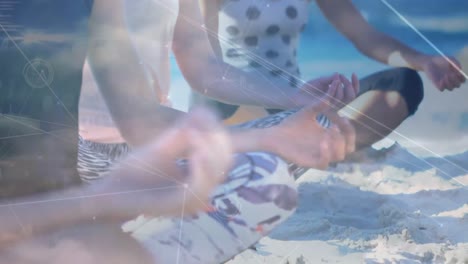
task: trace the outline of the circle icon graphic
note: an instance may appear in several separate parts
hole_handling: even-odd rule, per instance
[[[23,71],[23,75],[28,85],[36,89],[43,88],[50,85],[53,81],[54,76],[55,72],[52,66],[48,61],[38,58],[37,58],[30,61],[24,66]]]

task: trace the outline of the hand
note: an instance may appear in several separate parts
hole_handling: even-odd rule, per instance
[[[441,56],[431,56],[426,59],[422,67],[427,76],[440,91],[448,90],[451,91],[456,88],[460,87],[466,80],[466,79],[462,71],[460,63],[454,58],[451,57],[447,59]]]
[[[280,125],[273,127],[269,130],[271,141],[276,143],[274,150],[277,154],[290,161],[295,163],[300,166],[321,169],[327,168],[330,162],[336,162],[344,159],[347,154],[354,151],[355,143],[355,132],[350,122],[331,111],[326,114],[333,123],[332,127],[326,129],[319,124],[316,119],[317,115],[327,108],[327,102],[308,106],[284,120]]]
[[[313,102],[328,100],[332,109],[336,110],[340,109],[353,100],[354,100],[359,92],[359,81],[356,75],[352,73],[351,81],[341,74],[336,73],[327,77],[323,77],[309,81],[302,86],[298,95],[297,96],[298,101],[303,103],[300,105],[309,105]]]
[[[159,138],[149,149],[149,155],[159,158],[155,162],[165,168],[166,171],[171,171],[167,164],[174,164],[176,160],[186,156],[189,162],[188,172],[186,176],[183,180],[186,188],[184,202],[182,195],[173,200],[173,212],[180,213],[182,206],[187,213],[194,213],[207,208],[209,198],[214,188],[224,181],[232,161],[232,148],[230,138],[218,119],[211,112],[199,109],[192,112],[176,126],[170,129]]]
[[[340,116],[337,112],[330,111],[325,114],[328,118],[332,124],[330,128],[336,131],[331,132],[336,134],[334,136],[336,138],[335,141],[344,140],[342,144],[340,143],[337,147],[336,153],[339,154],[344,153],[344,155],[340,155],[331,160],[333,162],[337,162],[343,160],[346,156],[346,155],[351,153],[355,151],[356,147],[356,132],[354,127],[348,119]],[[339,147],[344,146],[344,151]]]

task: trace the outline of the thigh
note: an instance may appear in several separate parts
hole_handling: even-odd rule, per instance
[[[392,68],[386,70],[380,71],[367,76],[360,80],[360,90],[359,95],[360,95],[368,91],[374,90],[387,91],[398,91],[404,88],[405,72],[413,70],[402,68]]]
[[[359,95],[361,95],[369,91],[391,91],[398,92],[403,99],[405,100],[409,115],[413,115],[417,110],[424,97],[424,89],[422,80],[418,72],[408,68],[401,67],[399,68],[394,68],[375,73],[364,78],[360,81],[361,87]]]
[[[192,216],[184,216],[182,212],[183,217],[166,219],[154,219],[141,217],[124,225],[124,230],[131,233],[133,237],[139,241],[162,263],[221,263],[226,261],[251,246],[290,216],[295,210],[297,202],[297,193],[294,180],[288,171],[288,167],[286,163],[274,155],[263,153],[248,153],[236,156],[236,162],[225,183],[219,186],[212,196],[211,205],[211,210]]]

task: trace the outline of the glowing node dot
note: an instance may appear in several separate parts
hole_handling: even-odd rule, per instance
[[[184,184],[183,186],[186,190],[188,188],[188,184]]]

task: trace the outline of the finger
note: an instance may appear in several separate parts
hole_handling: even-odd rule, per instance
[[[335,77],[335,74],[332,74],[332,75],[321,77],[318,79],[312,80],[306,83],[307,87],[311,87],[313,91],[323,91],[316,85],[318,84],[323,86],[326,87],[332,82]]]
[[[335,86],[337,90],[336,91],[336,96],[334,101],[337,103],[339,108],[343,105],[344,97],[344,89],[341,82],[342,81],[336,80],[334,82],[333,80],[332,86]]]
[[[230,168],[232,164],[232,158],[233,150],[232,143],[231,139],[225,131],[218,131],[213,134],[208,146],[212,146],[210,147],[214,150],[211,151],[214,159],[218,159],[217,164],[219,165],[221,173],[227,172]],[[223,174],[219,175],[222,176]]]
[[[356,74],[354,72],[352,75],[352,84],[355,91],[355,92],[356,97],[359,93],[360,89],[360,83],[358,78]]]
[[[338,87],[337,85],[333,85],[333,81],[328,87],[328,88],[327,92],[325,96],[326,98],[329,102],[333,99],[337,97]]]
[[[330,144],[332,144],[332,148],[330,148],[330,162],[335,162],[343,160],[345,158],[346,146],[345,139],[336,125],[333,125],[333,126],[329,128],[328,132],[331,136],[331,140]]]
[[[447,90],[452,91],[454,88],[451,80],[449,76],[445,76],[444,79],[444,88]]]
[[[340,79],[342,78],[340,76],[342,75],[340,74],[336,72],[335,71],[333,78],[334,76],[333,80],[336,81],[342,81]]]
[[[461,83],[465,83],[467,79],[466,76],[466,74],[464,74],[460,73],[460,79],[462,80]]]
[[[320,77],[320,81],[321,83],[329,85],[336,77],[337,73],[334,73],[328,76]]]
[[[445,83],[443,78],[439,80],[436,84],[437,89],[443,92],[445,89]]]
[[[207,155],[200,150],[194,153],[190,158],[190,170],[189,181],[187,182],[187,186],[190,190],[187,191],[196,197],[190,199],[186,209],[191,212],[194,212],[204,210],[207,206],[209,201],[209,197],[212,192],[212,188],[216,185],[215,181],[212,181],[210,172],[206,167],[209,161],[205,155]]]
[[[329,139],[324,139],[320,144],[320,152],[316,168],[318,169],[322,169],[323,170],[327,168],[330,161],[330,160]]]
[[[451,58],[452,61],[455,65],[456,66],[452,65],[451,66],[454,70],[454,72],[456,72],[458,78],[460,82],[460,83],[464,83],[466,80],[466,75],[463,71],[462,67],[459,61],[454,58]]]
[[[339,76],[339,80],[346,86],[352,86],[352,84],[345,76],[340,74]]]
[[[347,82],[347,84],[345,84],[344,91],[345,95],[344,95],[346,104],[350,102],[355,99],[357,95],[356,90],[357,89],[353,86],[356,84],[352,83],[355,81],[353,79],[353,82]]]
[[[343,136],[345,137],[346,147],[346,154],[348,154],[354,152],[356,148],[356,132],[354,127],[350,121],[351,120],[349,120],[345,118],[340,118],[339,126]]]
[[[318,103],[308,105],[303,108],[299,113],[296,114],[300,115],[301,113],[300,112],[307,112],[307,114],[314,114],[316,115],[320,113],[325,112],[331,109],[332,108],[332,104],[330,102],[335,96],[336,91],[336,87],[332,86],[327,90],[327,93],[323,96],[319,98]]]
[[[466,80],[466,79],[462,71],[457,71],[456,74],[457,79],[460,84],[463,84]]]
[[[451,74],[448,74],[447,77],[447,81],[448,89],[451,91],[457,87],[458,85],[459,87],[458,82],[455,77]]]
[[[460,79],[458,74],[457,73],[453,73],[450,75],[450,79],[452,84],[454,88],[459,88],[461,86],[462,82]]]
[[[357,84],[354,83],[355,81],[352,76],[352,81],[349,81],[344,75],[340,75],[340,81],[343,83],[344,87],[346,103],[354,99],[355,98],[357,93],[355,87],[353,86]],[[353,75],[354,77],[354,74]]]
[[[355,151],[356,134],[354,126],[352,124],[347,118],[341,117],[336,113],[330,112],[329,111],[326,115],[330,120],[333,124],[337,126],[343,136],[345,140],[346,146],[346,153],[351,153]]]
[[[339,80],[339,74],[335,72],[336,73],[334,73],[330,76],[328,77],[330,78],[326,78],[330,81],[329,82],[330,85],[333,81],[338,80]]]

